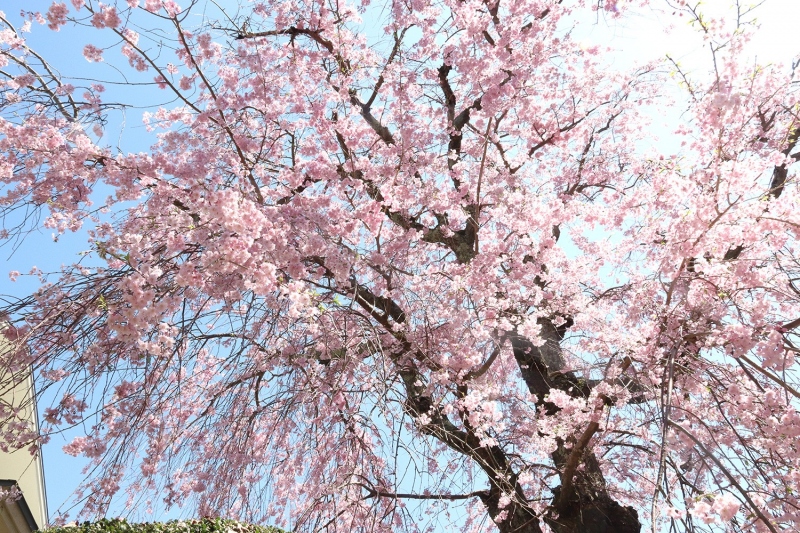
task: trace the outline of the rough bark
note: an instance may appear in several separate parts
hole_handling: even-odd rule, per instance
[[[609,493],[600,465],[591,448],[586,448],[580,456],[580,468],[576,469],[574,478],[566,491],[560,486],[555,489],[550,511],[544,519],[555,533],[638,533],[642,530],[637,511],[630,507],[623,506],[614,500]],[[546,399],[552,389],[558,389],[576,397],[587,397],[590,391],[589,384],[572,373],[564,370],[560,344],[566,331],[557,327],[550,319],[542,318],[537,321],[541,327],[542,339],[546,342],[541,346],[535,346],[530,340],[518,335],[511,337],[513,352],[523,378],[531,394],[535,396],[538,408],[548,416],[554,416],[560,409]],[[575,442],[567,443],[560,441],[557,449],[552,455],[553,462],[560,473],[564,472]]]

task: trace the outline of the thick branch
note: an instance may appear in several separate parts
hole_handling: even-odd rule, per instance
[[[774,168],[770,186],[770,195],[777,199],[782,194],[788,174],[788,166],[784,164]],[[797,145],[800,140],[800,126],[792,130],[787,141],[787,147],[781,152],[785,155],[788,156]]]
[[[361,115],[367,123],[387,145],[394,145],[395,141],[389,129],[381,124],[379,120],[371,114],[370,107],[360,101],[355,94],[351,94],[350,99],[351,104],[358,108]]]
[[[319,29],[299,28],[292,26],[288,28],[259,32],[241,32],[236,35],[237,40],[262,37],[279,36],[289,36],[292,38],[299,35],[307,36],[319,44],[329,52],[334,54],[334,47],[332,42],[322,36],[324,29]]]

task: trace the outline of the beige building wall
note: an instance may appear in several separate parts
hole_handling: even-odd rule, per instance
[[[3,533],[4,526],[20,523],[20,512],[27,515],[22,507],[26,504],[38,528],[44,528],[47,524],[47,515],[45,489],[41,455],[32,456],[26,448],[6,453],[0,450],[0,480],[13,480],[17,482],[25,501],[23,506],[0,503],[0,533]],[[33,381],[32,376],[28,375],[15,387],[8,387],[12,376],[6,375],[0,369],[0,403],[16,408],[23,407],[22,413],[35,428],[38,424],[37,415],[35,407]],[[6,337],[0,332],[0,351],[6,351],[8,342]],[[9,487],[0,487],[1,490]]]

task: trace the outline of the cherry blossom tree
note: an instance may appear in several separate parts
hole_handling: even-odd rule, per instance
[[[687,1],[641,2],[690,21],[706,42],[707,68],[690,71],[670,57],[623,72],[609,67],[610,53],[572,37],[575,20],[622,20],[638,6],[609,0],[447,0],[380,3],[303,0],[258,0],[238,6],[208,2],[72,0],[29,15],[33,26],[86,27],[84,57],[146,79],[168,98],[144,117],[154,142],[148,152],[132,153],[106,145],[99,138],[114,106],[99,84],[77,89],[25,43],[24,31],[2,17],[0,160],[5,239],[20,237],[33,226],[87,232],[91,249],[81,262],[49,276],[29,298],[4,300],[10,347],[0,358],[5,387],[33,371],[39,392],[50,396],[38,433],[1,405],[2,446],[38,448],[59,430],[84,428],[65,450],[92,460],[79,500],[85,516],[103,515],[117,494],[133,509],[158,496],[168,505],[192,505],[200,515],[227,515],[303,531],[472,531],[584,533],[659,531],[786,531],[800,523],[800,381],[794,361],[800,315],[799,198],[793,169],[800,119],[792,67],[747,61],[753,14],[736,3],[730,16],[714,18]],[[668,112],[680,117],[667,143],[653,143],[652,117]]]

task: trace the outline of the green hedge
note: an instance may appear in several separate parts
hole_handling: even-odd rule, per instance
[[[148,523],[129,523],[123,519],[105,519],[94,522],[86,522],[82,524],[62,527],[47,528],[46,533],[286,533],[282,530],[269,526],[261,526],[238,522],[233,520],[218,518],[204,518],[191,520]]]

